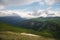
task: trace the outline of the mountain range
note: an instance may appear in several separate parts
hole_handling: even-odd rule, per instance
[[[30,17],[32,15],[30,14],[26,15],[28,14],[25,14],[23,13],[19,15],[18,14],[13,12],[14,13],[9,14],[11,13],[6,14],[8,13],[5,14],[5,12],[3,13],[0,12],[1,16],[0,14],[0,23],[1,21],[0,26],[1,30],[0,31],[5,31],[3,30],[8,31],[21,32],[23,32],[35,34],[41,36],[52,38],[58,39],[59,40],[60,34],[60,17],[55,17],[57,16],[53,17],[43,17],[37,16],[39,17],[35,16],[37,15]],[[7,24],[7,25],[4,24],[8,23]],[[9,26],[12,25],[12,27]],[[17,28],[18,29],[15,28],[16,26]],[[27,15],[30,15],[30,16],[29,16]],[[49,15],[50,15],[50,14],[49,13]],[[10,28],[11,28],[11,29],[10,30]],[[27,32],[27,30],[28,30],[28,31]]]

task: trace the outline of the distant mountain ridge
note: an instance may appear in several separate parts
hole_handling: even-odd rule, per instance
[[[12,16],[14,17],[10,16],[11,17],[0,17],[0,21],[13,25],[16,27],[16,26],[19,27],[26,29],[31,29],[31,30],[27,32],[31,32],[33,30],[35,31],[31,33],[35,34],[40,35],[47,37],[52,37],[59,38],[60,36],[60,17],[50,17],[44,18],[42,17],[30,19],[26,20],[21,18],[18,16]],[[46,21],[45,22],[45,20],[46,20]]]
[[[15,25],[19,22],[24,21],[22,20],[27,20],[23,18],[22,18],[19,16],[7,16],[3,17],[0,17],[0,21],[4,22]]]
[[[55,38],[59,38],[60,36],[60,17],[48,17],[46,18],[36,18],[28,20],[26,20],[22,22],[19,23],[20,26],[27,29],[30,29],[40,32],[40,33],[43,37],[44,36],[50,37],[48,36],[53,37],[54,35]]]

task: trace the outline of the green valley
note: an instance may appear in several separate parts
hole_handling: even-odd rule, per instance
[[[15,26],[5,22],[1,22],[0,20],[0,40],[60,40],[60,21],[59,17],[55,18],[48,18],[47,21],[46,20],[45,22],[46,18],[38,18],[26,20],[22,22],[17,22],[18,25]],[[20,34],[23,33],[24,33],[37,35],[40,36],[35,38],[35,35],[34,37],[27,35],[29,36],[23,35]],[[17,39],[17,37],[18,37],[18,38]]]

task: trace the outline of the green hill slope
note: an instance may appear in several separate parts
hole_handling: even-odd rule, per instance
[[[0,33],[2,31],[6,31],[17,32],[21,33],[24,32],[29,33],[36,32],[30,29],[27,29],[15,26],[13,26],[9,24],[2,22],[0,22]]]
[[[47,37],[49,37],[60,38],[60,17],[52,17],[50,18],[37,18],[28,20],[21,23],[20,24],[22,25],[19,25],[25,28],[35,30],[35,31],[40,32],[35,34],[41,35]]]
[[[37,19],[32,19],[24,21],[21,23],[20,22],[18,27],[18,24],[16,28],[16,26],[13,26],[3,22],[0,22],[0,32],[6,32],[7,31],[19,33],[29,33],[41,36],[49,38],[55,38],[56,40],[60,40],[60,18],[48,18],[46,22],[45,20],[47,19],[45,18],[40,18],[42,19],[39,18],[35,18]],[[44,19],[44,20],[43,21],[43,19]]]
[[[0,31],[8,31],[19,32],[23,31],[23,29],[21,28],[15,27],[6,23],[2,22],[0,22]],[[25,29],[24,28],[24,30],[25,30]]]
[[[29,29],[19,28],[20,27],[15,27],[6,23],[0,22],[0,40],[55,40],[52,38],[47,38],[40,36],[36,36],[26,35],[20,34],[22,33],[35,34],[36,34],[40,33]]]

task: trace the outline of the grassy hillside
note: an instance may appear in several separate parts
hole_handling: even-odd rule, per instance
[[[46,37],[46,40],[50,40],[52,39],[47,39],[48,38],[55,38],[56,40],[60,40],[60,18],[59,17],[57,18],[48,18],[49,19],[46,18],[38,18],[34,19],[26,20],[22,22],[19,22],[18,25],[14,26],[11,25],[3,22],[0,22],[0,33],[0,37],[2,37],[1,39],[3,39],[4,38],[5,40],[4,36],[5,35],[7,38],[9,36],[7,36],[9,34],[10,37],[10,32],[12,32],[13,32],[13,37],[16,36],[14,33],[27,33],[33,34],[41,36],[44,36],[42,38],[43,40],[46,36],[47,38]],[[7,35],[6,35],[5,34],[5,32],[9,32]],[[29,40],[27,39],[23,38],[25,39],[21,39],[22,40]],[[37,39],[36,40],[38,40],[39,39],[40,40],[39,38]],[[47,19],[47,21],[45,20]],[[11,34],[12,37],[12,33]],[[19,35],[21,34],[17,34]],[[3,35],[3,37],[2,36],[1,35]],[[22,36],[18,36],[20,37]],[[29,39],[31,40],[31,38]],[[44,20],[43,21],[43,19],[44,19]],[[1,33],[2,32],[4,33]],[[24,37],[25,37],[25,36],[24,35]],[[19,38],[18,39],[20,40]],[[33,39],[32,38],[32,40],[33,40]]]
[[[47,37],[49,37],[60,38],[60,17],[52,17],[50,18],[38,18],[32,19],[25,21],[21,22],[20,25],[21,26],[24,28],[35,30],[35,31],[40,32],[35,34],[41,35]]]
[[[16,27],[13,26],[3,22],[0,22],[0,40],[55,40],[52,38],[47,38],[40,36],[30,36],[32,35],[28,36],[30,35],[24,35],[20,33],[22,33],[35,34],[36,34],[40,33],[29,29],[27,29]]]
[[[23,31],[22,28],[15,27],[6,23],[2,22],[0,22],[0,31],[10,31],[19,32]],[[25,29],[24,28],[24,30],[25,30]]]
[[[29,33],[36,32],[30,29],[20,28],[22,27],[13,26],[9,24],[2,22],[0,22],[0,31],[7,31],[18,32],[22,33],[23,32]]]
[[[7,31],[5,32],[0,32],[0,40],[56,40],[52,38],[41,37],[43,36],[37,36],[25,35],[19,33]]]

